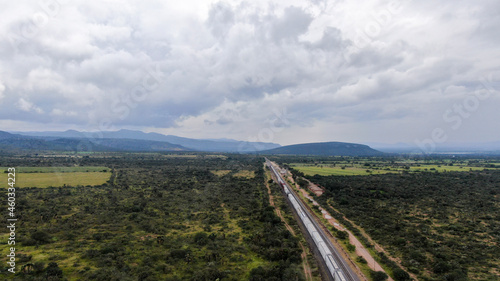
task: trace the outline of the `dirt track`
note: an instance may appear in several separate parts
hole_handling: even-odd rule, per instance
[[[386,272],[380,265],[369,253],[366,249],[361,243],[350,231],[345,228],[324,209],[320,207],[321,212],[326,220],[334,227],[339,230],[346,231],[349,235],[349,239],[350,243],[356,246],[356,254],[363,257],[367,262],[368,266],[373,270]],[[303,195],[308,199],[315,205],[319,205],[316,201],[310,197],[306,190],[300,189]],[[387,280],[394,281],[390,276]]]
[[[313,183],[308,180],[307,181],[309,182],[308,189],[312,192],[317,196],[321,196],[324,192],[324,189],[321,187]]]

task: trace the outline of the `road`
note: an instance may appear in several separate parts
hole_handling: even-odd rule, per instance
[[[326,234],[316,221],[314,217],[304,205],[298,196],[294,192],[293,190],[283,178],[276,170],[272,169],[271,170],[277,179],[281,179],[291,192],[291,194],[299,204],[305,214],[313,224],[316,230],[323,240],[331,252],[333,257],[339,266],[340,270],[348,281],[361,281],[358,277],[352,270],[346,261],[342,257],[342,256],[336,249]],[[332,277],[330,271],[326,270],[330,274],[329,279],[337,281],[333,275]],[[272,165],[271,161],[267,159],[266,160],[268,166]],[[324,260],[325,265],[329,262]],[[313,243],[316,248],[318,246],[314,243]],[[302,218],[299,214],[298,218]],[[275,167],[279,168],[276,164]],[[322,259],[321,255],[319,255]]]

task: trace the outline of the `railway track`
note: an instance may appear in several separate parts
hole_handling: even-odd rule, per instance
[[[323,261],[332,280],[337,281],[361,281],[358,277],[351,269],[333,245],[326,234],[305,206],[291,188],[276,170],[269,160],[266,159],[266,162],[286,194],[288,199],[292,204],[303,224],[309,233],[310,237],[314,241],[314,245],[318,250]]]

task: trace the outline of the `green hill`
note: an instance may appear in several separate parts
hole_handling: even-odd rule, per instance
[[[379,151],[373,149],[366,145],[352,143],[334,142],[325,142],[323,143],[312,143],[300,144],[285,146],[273,149],[259,152],[262,154],[272,154],[295,155],[308,155],[331,156],[379,156],[384,154]]]

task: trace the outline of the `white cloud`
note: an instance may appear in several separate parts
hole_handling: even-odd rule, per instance
[[[0,102],[4,97],[4,95],[5,87],[1,81],[0,82]]]
[[[18,108],[23,111],[28,112],[35,112],[39,114],[40,114],[44,113],[42,109],[36,106],[31,102],[28,101],[23,98],[20,98],[17,104]]]

